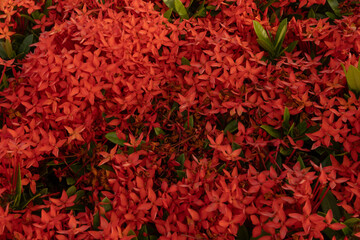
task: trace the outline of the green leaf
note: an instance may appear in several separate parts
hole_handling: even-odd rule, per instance
[[[139,231],[138,238],[140,240],[148,240],[148,232],[147,227],[144,223]],[[146,236],[143,235],[145,234]]]
[[[261,125],[260,127],[265,130],[268,134],[277,139],[281,139],[282,137],[280,132],[272,127],[267,125]]]
[[[127,140],[120,139],[117,137],[116,132],[109,132],[111,133],[107,133],[105,136],[105,138],[112,142],[121,146],[124,146],[124,144],[126,141]]]
[[[106,197],[102,200],[102,202],[101,206],[104,208],[105,212],[107,212],[111,210],[112,210],[112,205],[110,200]]]
[[[52,0],[46,0],[44,7],[44,13],[47,15],[49,11],[48,9],[51,5],[52,7]]]
[[[350,65],[347,72],[346,73],[346,77],[348,86],[350,90],[357,94],[358,93],[360,92],[360,70],[355,67],[352,65]]]
[[[100,216],[98,212],[94,214],[93,222],[93,226],[96,231],[100,225]]]
[[[15,57],[16,55],[14,51],[13,50],[12,45],[10,40],[6,39],[6,40],[3,46],[5,51],[8,58],[11,59]]]
[[[239,240],[249,240],[250,238],[247,228],[243,225],[239,227],[236,238],[234,239]]]
[[[327,2],[330,6],[331,8],[337,16],[341,16],[341,10],[338,8],[339,4],[337,0],[327,0]]]
[[[330,19],[334,20],[338,17],[336,15],[331,12],[325,12],[325,15],[329,17]]]
[[[114,172],[115,174],[115,171],[112,166],[105,164],[102,165],[98,167],[100,168],[108,171]]]
[[[26,37],[25,38],[20,46],[18,51],[20,52],[18,53],[23,53],[27,54],[30,50],[30,46],[33,42],[33,34],[31,34]]]
[[[175,7],[174,0],[163,0],[163,1],[169,9],[175,9]]]
[[[168,19],[170,22],[172,12],[173,10],[173,8],[169,8],[164,14],[164,17]]]
[[[258,44],[268,52],[270,52],[268,53],[272,56],[276,55],[275,54],[274,48],[272,44],[273,43],[269,44],[268,42],[261,39],[257,39]]]
[[[137,236],[136,238],[136,233],[132,230],[130,230],[127,235],[128,236],[133,236],[134,235],[133,239],[132,237],[131,240],[138,240]]]
[[[7,59],[8,58],[5,50],[5,45],[4,41],[0,41],[0,58],[5,59]]]
[[[289,53],[291,53],[294,49],[296,46],[298,42],[297,40],[292,42],[286,47],[285,51]]]
[[[176,161],[181,165],[177,167],[175,167],[175,169],[180,170],[184,169],[185,155],[183,152],[180,156],[178,156]]]
[[[190,62],[187,58],[183,57],[181,59],[181,63],[182,65],[186,65],[190,66]]]
[[[22,190],[21,179],[21,172],[20,165],[18,165],[16,172],[16,183],[15,194],[14,205],[12,205],[16,208],[20,207],[21,197]]]
[[[165,135],[165,133],[161,128],[157,127],[154,128],[154,129],[156,136],[158,136],[162,134],[163,135]]]
[[[84,190],[80,190],[76,192],[76,198],[74,202],[78,202],[85,194],[85,191]]]
[[[188,120],[189,121],[186,121],[184,128],[185,126],[185,130],[186,129],[192,129],[194,125],[194,120],[193,115],[191,115]],[[188,126],[188,122],[190,126],[190,128]]]
[[[315,14],[314,10],[311,8],[308,14],[307,18],[315,18],[316,17]]]
[[[280,53],[280,50],[282,46],[283,42],[284,41],[287,30],[287,19],[285,18],[279,25],[275,38],[274,45],[275,43],[275,54]]]
[[[74,178],[72,177],[67,177],[66,179],[67,185],[70,185],[68,186],[73,185],[76,183],[76,182]]]
[[[217,172],[220,173],[226,166],[225,162],[224,164],[223,164],[218,168]]]
[[[206,12],[207,12],[205,7],[204,6],[200,6],[196,12],[193,16],[194,18],[199,17],[204,17],[206,16]]]
[[[225,129],[224,130],[224,134],[225,134],[229,131],[231,133],[236,132],[234,131],[238,130],[238,121],[236,120],[234,120],[232,121],[226,125]]]
[[[181,181],[184,177],[185,179],[186,174],[185,171],[181,170],[176,170],[177,176],[179,181],[180,180]]]
[[[29,199],[24,203],[22,204],[20,208],[23,209],[32,201],[37,198],[41,196],[43,194],[39,193],[38,194],[34,196]]]
[[[283,128],[287,130],[290,126],[289,124],[290,116],[289,109],[286,107],[285,106],[283,118],[283,122],[282,124]]]
[[[174,4],[176,12],[177,12],[182,19],[189,19],[189,16],[186,9],[180,0],[174,0]]]
[[[328,212],[329,209],[331,209],[333,213],[334,218],[337,220],[339,220],[340,219],[342,215],[339,206],[337,205],[337,201],[335,197],[332,193],[331,190],[329,190],[321,203],[321,205],[323,212]],[[325,191],[325,189],[324,189],[320,197],[320,199],[323,195]]]
[[[68,197],[72,196],[76,193],[76,189],[77,190],[75,186],[72,186],[68,188],[66,192],[68,196]]]
[[[303,160],[301,156],[298,156],[297,160],[300,164],[302,170],[303,169],[306,167]]]
[[[253,25],[255,32],[257,36],[260,40],[265,42],[272,47],[273,51],[274,49],[274,48],[273,44],[270,39],[267,33],[260,23],[254,20],[253,21]]]
[[[287,133],[285,134],[290,135],[290,137],[294,138],[295,136],[294,135],[294,131],[293,131],[295,126],[295,122],[294,124],[293,122]]]

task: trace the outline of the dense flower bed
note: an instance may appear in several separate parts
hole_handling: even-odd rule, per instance
[[[356,75],[360,50],[360,2],[328,0],[309,1],[171,0],[162,1],[124,0],[7,0],[0,2],[0,50],[2,79],[0,87],[0,236],[4,239],[311,239],[357,239],[360,235],[360,190],[359,186],[360,118],[359,86],[360,74]],[[277,49],[273,53],[260,36],[269,38]]]

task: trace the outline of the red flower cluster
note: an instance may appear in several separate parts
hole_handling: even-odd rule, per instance
[[[346,80],[340,64],[356,65],[360,50],[360,6],[352,8],[353,15],[334,20],[307,18],[304,9],[327,1],[280,1],[272,4],[271,9],[281,8],[280,14],[274,10],[272,18],[268,7],[263,13],[260,7],[268,1],[204,1],[209,12],[204,18],[168,19],[159,13],[168,7],[161,1],[125,0],[81,0],[73,1],[57,0],[37,23],[41,31],[51,26],[51,31],[42,32],[34,52],[27,55],[20,70],[10,81],[10,86],[0,93],[0,236],[11,239],[132,239],[135,233],[140,240],[154,235],[162,239],[234,239],[241,234],[261,239],[319,239],[358,236],[356,224],[360,213],[359,165],[360,141],[360,101],[353,92],[347,91]],[[271,61],[257,43],[252,20],[259,21],[270,34],[276,34],[281,18],[290,19],[284,45],[299,41],[294,51]],[[10,39],[17,26],[8,24],[16,12],[25,7],[30,14],[44,5],[29,0],[14,8],[8,0],[0,4],[1,17],[6,22],[0,26],[0,38]],[[190,8],[193,1],[177,1]],[[291,16],[286,12],[302,15],[301,20]],[[196,1],[200,8],[203,1]]]

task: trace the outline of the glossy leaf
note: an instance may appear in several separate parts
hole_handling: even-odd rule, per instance
[[[350,65],[347,72],[345,70],[346,75],[347,83],[350,90],[357,94],[360,92],[360,70],[352,65]]]
[[[282,124],[283,128],[287,130],[287,128],[288,130],[290,126],[289,124],[290,116],[289,109],[286,107],[285,106],[283,118],[283,122]]]
[[[175,168],[178,170],[180,170],[184,169],[185,158],[185,154],[183,153],[179,156],[178,157],[176,161],[181,165]]]
[[[275,38],[274,45],[275,43],[275,54],[279,53],[282,46],[283,42],[284,41],[287,30],[287,19],[284,19],[279,25]]]
[[[165,135],[165,133],[161,128],[157,127],[154,128],[154,129],[156,136],[163,135]]]
[[[330,192],[329,190],[321,203],[321,205],[323,212],[326,212],[331,209],[333,213],[334,218],[337,220],[339,220],[342,215],[339,206],[337,205],[337,201],[335,197],[330,190]],[[321,196],[324,194],[325,188],[321,195]]]
[[[68,197],[73,196],[76,192],[76,187],[74,186],[69,187],[66,191],[66,192],[68,196]]]
[[[182,65],[186,65],[190,66],[190,62],[187,58],[183,57],[181,59],[181,63]]]
[[[292,42],[285,48],[285,50],[286,52],[291,53],[293,51],[296,46],[298,42],[297,40]]]
[[[261,125],[260,127],[265,130],[268,134],[277,139],[281,139],[282,137],[280,132],[272,127],[267,125]]]
[[[226,126],[224,130],[224,134],[225,134],[229,131],[231,133],[235,132],[238,128],[238,121],[236,120],[234,120],[232,121],[226,125]]]
[[[105,136],[108,140],[112,142],[121,146],[125,146],[124,144],[126,141],[122,139],[119,139],[116,134],[116,132],[110,132],[111,133],[107,133]]]
[[[327,0],[327,4],[328,3],[335,14],[335,15],[340,16],[341,16],[341,10],[338,8],[339,4],[337,0]]]
[[[18,53],[23,53],[27,54],[30,50],[30,46],[33,42],[33,34],[31,34],[26,37],[25,38],[20,46],[18,51],[20,52]]]
[[[274,47],[271,40],[270,39],[266,31],[260,23],[254,20],[253,21],[253,25],[255,32],[257,36],[260,40],[265,42],[270,46],[272,46],[273,51],[274,49]]]
[[[174,4],[176,12],[178,13],[181,18],[185,19],[189,19],[189,16],[186,9],[183,4],[180,0],[174,0]]]
[[[274,48],[272,43],[270,43],[267,41],[261,39],[257,39],[258,44],[267,51],[268,51],[271,56],[274,56],[275,54]]]
[[[18,208],[20,206],[21,200],[22,191],[21,176],[21,172],[20,165],[18,165],[18,167],[16,169],[16,174],[15,176],[16,180],[15,197],[14,202],[13,204],[15,208]]]
[[[164,14],[164,17],[168,19],[170,22],[172,11],[173,13],[173,8],[169,8]]]
[[[175,0],[163,0],[163,1],[169,9],[175,9],[175,2],[174,4]]]

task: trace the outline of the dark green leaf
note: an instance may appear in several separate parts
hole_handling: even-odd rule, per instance
[[[100,216],[98,212],[95,214],[94,215],[93,222],[93,226],[96,231],[97,229],[100,225]]]
[[[105,212],[107,212],[113,209],[112,208],[111,202],[106,196],[102,201],[101,207],[102,206],[104,208]]]
[[[115,174],[115,171],[112,166],[105,164],[102,165],[98,167],[100,168],[108,171],[114,172]]]
[[[206,15],[206,8],[203,6],[201,6],[196,12],[193,16],[194,18],[199,17],[205,17]]]
[[[52,7],[52,0],[46,0],[44,7],[44,13],[47,15],[49,11],[48,9],[51,5]]]
[[[337,0],[327,0],[327,1],[331,8],[337,16],[341,16],[341,10],[338,8],[339,4]]]
[[[296,46],[298,42],[297,40],[292,42],[287,46],[287,48],[285,50],[286,52],[291,53],[294,49]]]
[[[116,132],[109,132],[111,133],[107,133],[105,136],[108,140],[112,142],[121,146],[124,146],[124,144],[126,140],[120,139],[117,137]]]
[[[84,190],[80,190],[76,192],[76,198],[74,202],[78,202],[85,194],[85,191]]]
[[[337,205],[337,201],[335,197],[330,190],[326,195],[321,203],[321,205],[323,212],[327,213],[330,209],[332,210],[334,218],[337,220],[339,220],[342,215],[339,206]],[[324,189],[320,197],[325,193],[325,189]]]
[[[329,17],[330,19],[334,20],[338,17],[336,15],[331,12],[325,12],[325,15]]]
[[[39,197],[43,194],[39,193],[38,194],[34,196],[29,199],[24,203],[22,204],[21,209],[24,209],[30,202]]]
[[[68,197],[73,196],[76,192],[76,187],[74,186],[72,186],[68,188],[66,192],[68,196]]]
[[[225,134],[229,131],[231,133],[236,132],[234,131],[238,130],[238,121],[236,120],[234,120],[232,121],[226,125],[225,129],[224,130],[224,134]]]
[[[239,240],[249,240],[250,238],[247,228],[243,225],[239,227],[236,238],[234,239]]]
[[[217,171],[218,173],[222,172],[222,171],[226,166],[225,162],[224,164],[223,164],[219,167]]]
[[[180,164],[180,166],[175,168],[178,170],[180,170],[184,169],[185,155],[183,152],[180,156],[179,155],[176,161]]]
[[[68,186],[73,185],[76,183],[76,182],[74,178],[72,177],[67,177],[66,179],[67,185],[70,185]]]
[[[285,106],[283,118],[283,122],[282,124],[283,128],[287,130],[287,128],[288,130],[290,126],[289,124],[290,116],[289,109],[286,107]]]
[[[270,44],[267,42],[261,39],[257,39],[258,44],[264,49],[271,55],[272,58],[275,54],[274,48],[272,44]]]
[[[303,168],[304,170],[305,166],[304,162],[301,156],[298,156],[297,160],[300,164],[302,170]]]
[[[307,17],[310,18],[315,18],[315,13],[313,9],[311,8],[309,12]]]
[[[187,58],[183,57],[181,59],[181,63],[182,65],[186,65],[190,66],[190,62]]]
[[[181,170],[176,170],[177,176],[178,176],[178,180],[180,180],[181,181],[184,177],[185,179],[186,174],[185,171]]]
[[[30,46],[33,42],[33,34],[31,34],[26,37],[25,38],[20,46],[18,51],[20,52],[18,53],[23,53],[27,54],[30,50]]]
[[[275,43],[275,54],[280,53],[280,50],[282,46],[283,42],[284,41],[287,30],[287,19],[284,19],[279,25],[275,38],[274,45]]]
[[[275,138],[280,139],[282,138],[281,133],[277,130],[270,126],[266,125],[261,125],[260,127],[265,130],[268,134]]]
[[[188,120],[189,121],[186,121],[184,128],[185,126],[185,130],[186,129],[192,129],[194,125],[194,119],[192,115],[191,115]],[[188,126],[188,122],[190,126],[190,128]]]
[[[165,135],[165,133],[161,128],[157,127],[154,128],[154,129],[156,136],[160,135],[162,135],[160,134]]]
[[[4,44],[4,41],[0,41],[0,58],[4,59],[8,59],[4,46],[5,42]]]
[[[15,192],[14,207],[16,208],[20,207],[21,197],[22,190],[21,177],[21,172],[20,165],[18,165],[16,172],[16,185]]]
[[[139,231],[138,238],[140,240],[148,240],[148,232],[147,227],[144,223]],[[146,236],[143,235],[145,234]]]

